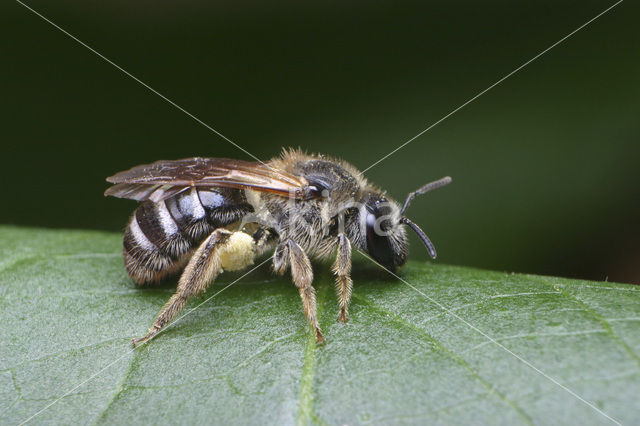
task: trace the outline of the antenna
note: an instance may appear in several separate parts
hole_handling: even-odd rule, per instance
[[[416,196],[421,195],[432,190],[439,188],[448,184],[452,181],[451,177],[447,176],[440,179],[426,184],[421,187],[415,191],[410,193],[407,197],[403,206],[400,212],[400,215],[403,215],[406,210],[411,202]]]
[[[401,222],[409,226],[418,236],[427,249],[429,254],[432,259],[435,259],[437,255],[436,250],[433,244],[429,238],[419,226],[411,221],[407,217],[402,217]]]

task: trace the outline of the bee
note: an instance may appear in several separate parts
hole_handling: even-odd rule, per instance
[[[319,343],[324,340],[316,315],[316,300],[310,259],[334,259],[332,269],[335,276],[339,308],[339,321],[346,322],[352,290],[351,255],[354,249],[362,251],[391,271],[407,262],[408,244],[405,226],[416,233],[433,259],[437,252],[427,235],[404,214],[413,197],[447,184],[452,180],[448,177],[427,184],[408,195],[402,206],[364,178],[356,168],[342,160],[321,155],[310,155],[297,150],[284,150],[282,155],[264,163],[221,158],[192,158],[141,165],[106,178],[113,185],[105,191],[105,195],[136,200],[140,203],[128,222],[123,239],[123,258],[128,275],[139,285],[150,285],[182,270],[176,291],[160,311],[146,336],[132,340],[134,346],[153,338],[181,311],[191,297],[202,294],[210,283],[222,272],[245,269],[264,253],[272,251],[272,269],[280,275],[290,270],[293,282],[298,289],[306,318]]]

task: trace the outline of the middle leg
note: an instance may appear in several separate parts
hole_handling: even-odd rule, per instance
[[[344,322],[348,322],[348,306],[351,298],[352,290],[352,280],[350,276],[351,270],[351,246],[350,242],[344,233],[339,233],[338,239],[337,255],[332,269],[336,277],[336,284],[338,296],[339,308],[339,321]]]
[[[316,341],[319,343],[325,340],[318,324],[317,317],[316,299],[315,290],[312,285],[313,277],[313,273],[310,261],[308,257],[299,245],[294,240],[287,240],[280,243],[275,252],[274,257],[274,269],[279,273],[284,273],[288,264],[291,268],[291,274],[294,283],[297,287],[302,300],[305,315],[310,325],[314,329],[316,336]]]

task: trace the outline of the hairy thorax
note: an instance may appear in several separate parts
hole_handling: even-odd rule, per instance
[[[255,219],[276,231],[281,241],[290,239],[296,242],[310,257],[324,259],[330,256],[335,250],[337,243],[337,235],[345,224],[344,213],[352,209],[363,190],[367,186],[366,182],[350,169],[350,166],[344,166],[331,161],[303,155],[294,156],[290,160],[279,165],[292,173],[302,176],[312,185],[319,189],[323,196],[312,200],[298,200],[250,190],[245,191],[247,201],[253,206]]]

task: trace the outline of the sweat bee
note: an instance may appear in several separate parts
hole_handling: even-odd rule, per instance
[[[409,252],[405,226],[416,233],[432,258],[436,257],[435,248],[425,233],[403,214],[415,196],[450,183],[449,176],[430,183],[409,194],[402,206],[366,180],[356,168],[342,160],[321,155],[310,155],[297,150],[285,150],[281,155],[265,163],[219,158],[192,158],[141,165],[107,178],[112,185],[104,195],[137,200],[140,204],[128,222],[123,241],[123,255],[127,272],[136,283],[147,286],[182,270],[176,292],[161,309],[147,335],[133,340],[134,345],[151,339],[177,315],[192,296],[202,294],[210,283],[224,270],[232,271],[247,268],[258,257],[271,250],[273,270],[280,275],[290,269],[293,282],[299,291],[305,315],[319,342],[324,340],[316,316],[316,302],[310,258],[323,259],[335,256],[332,269],[335,275],[339,305],[339,320],[346,323],[352,290],[351,269],[351,253],[353,249],[361,250],[391,271],[405,263]]]

